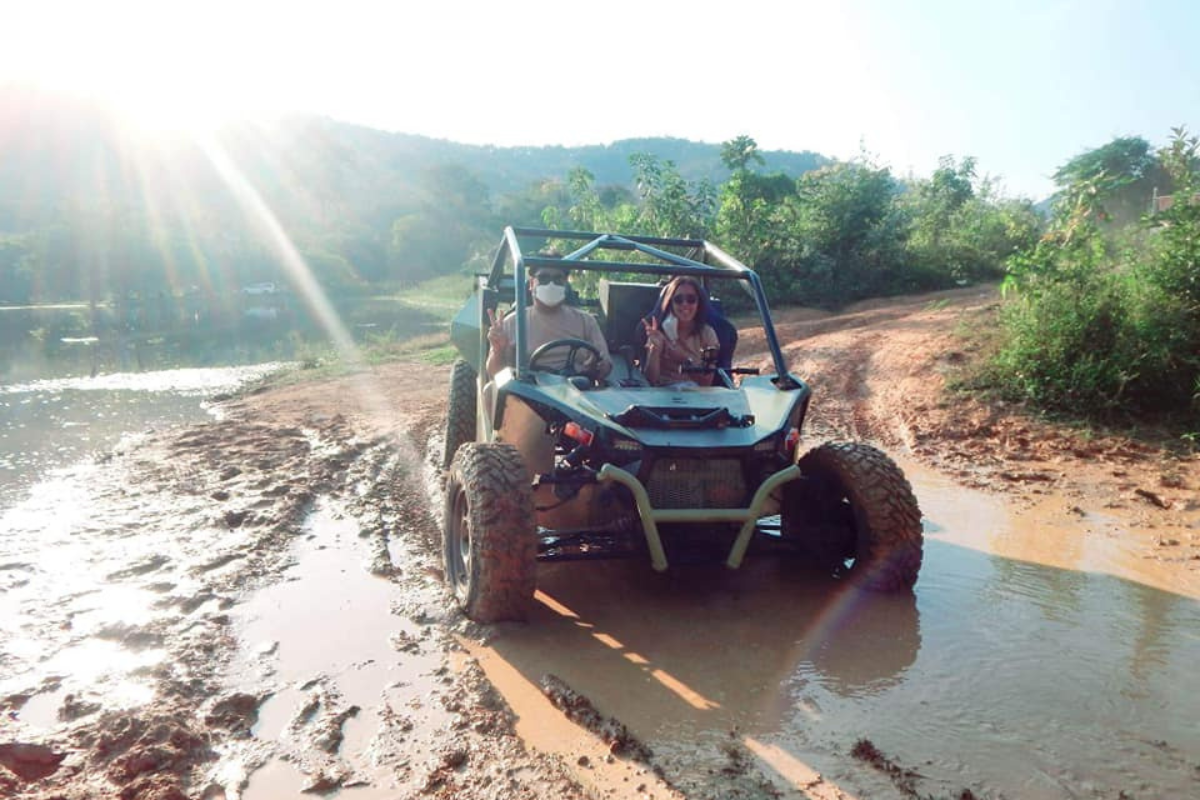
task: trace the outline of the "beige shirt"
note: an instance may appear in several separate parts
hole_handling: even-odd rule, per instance
[[[561,305],[554,311],[542,311],[536,305],[527,309],[526,333],[530,355],[541,345],[556,339],[575,338],[590,342],[600,353],[604,364],[611,368],[611,360],[607,346],[596,319],[591,314],[571,306]],[[556,371],[565,367],[569,348],[564,347],[553,350],[541,361],[540,365]],[[504,331],[515,349],[516,339],[516,316],[510,312],[502,321]],[[585,353],[576,357],[576,368],[594,372],[590,354]],[[510,352],[509,363],[513,363]]]
[[[662,328],[669,342],[659,357],[660,368],[656,384],[667,385],[683,380],[707,383],[712,379],[697,381],[698,375],[681,373],[681,366],[704,366],[703,353],[705,349],[719,348],[719,340],[713,328],[706,324],[700,329],[685,337],[678,337],[675,331],[674,318],[668,317],[664,322]]]

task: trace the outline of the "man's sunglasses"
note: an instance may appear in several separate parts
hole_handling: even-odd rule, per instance
[[[567,285],[568,279],[566,275],[558,273],[539,273],[534,276],[539,283],[552,283],[562,285]]]
[[[672,298],[672,303],[676,305],[681,305],[685,304],[690,305],[698,304],[698,296],[694,294],[675,294]]]

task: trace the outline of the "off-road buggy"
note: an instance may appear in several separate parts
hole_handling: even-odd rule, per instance
[[[787,370],[758,275],[708,241],[507,227],[505,231],[489,274],[477,276],[474,292],[452,324],[452,339],[463,357],[452,368],[443,460],[445,472],[444,557],[446,578],[466,614],[479,622],[522,618],[535,591],[537,561],[642,555],[660,572],[672,563],[717,555],[731,568],[739,567],[750,548],[799,550],[861,588],[906,591],[917,581],[923,545],[920,509],[902,472],[884,452],[860,443],[825,443],[801,453],[800,435],[811,393],[805,382]],[[652,387],[642,371],[645,355],[641,321],[657,307],[662,283],[676,275],[694,276],[707,288],[713,315],[732,331],[720,309],[734,310],[735,293],[742,291],[738,322],[743,344],[752,339],[766,369],[735,365],[727,335],[722,359],[696,369],[712,376],[711,387],[681,382],[668,387]],[[547,267],[570,271],[573,301],[597,316],[614,365],[606,380],[592,380],[582,370],[594,347],[580,338],[551,341],[530,353],[526,325],[527,273]],[[489,318],[503,306],[515,314],[515,365],[490,378],[486,371]],[[549,243],[567,255],[534,254]],[[554,351],[566,365],[547,369]]]

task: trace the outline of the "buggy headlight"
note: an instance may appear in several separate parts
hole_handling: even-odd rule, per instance
[[[621,437],[614,437],[612,441],[612,447],[614,451],[622,453],[637,453],[641,451],[642,447],[640,443],[634,440]]]
[[[755,444],[753,450],[757,453],[775,453],[779,448],[777,436],[772,436]]]

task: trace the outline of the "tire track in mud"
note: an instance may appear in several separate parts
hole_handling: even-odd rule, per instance
[[[871,379],[874,355],[881,339],[880,335],[873,334],[853,340],[848,346],[806,348],[801,344],[790,345],[788,351],[793,360],[793,368],[809,382],[813,390],[813,399],[806,425],[809,436],[820,440],[867,441],[887,442],[896,438],[886,426],[887,420],[880,420],[876,412],[877,401]]]
[[[931,301],[924,295],[887,302],[867,301],[839,314],[829,314],[813,321],[804,310],[783,312],[775,322],[783,351],[793,370],[811,384],[814,393],[809,418],[809,430],[816,440],[861,440],[889,447],[902,446],[911,453],[918,444],[916,424],[921,414],[909,397],[941,392],[943,371],[924,350],[924,330],[945,326],[931,318]],[[944,295],[967,298],[979,295],[978,290],[955,290]]]
[[[101,540],[95,548],[108,584],[133,587],[156,598],[149,620],[91,631],[71,621],[72,597],[34,616],[42,629],[73,631],[57,648],[103,635],[124,649],[146,641],[162,647],[164,655],[142,679],[152,696],[127,708],[112,708],[101,687],[76,686],[70,673],[44,679],[36,661],[24,664],[24,688],[8,692],[4,701],[17,737],[31,746],[13,751],[13,769],[0,769],[0,794],[23,798],[77,798],[115,795],[159,800],[203,795],[207,800],[240,797],[255,769],[277,753],[276,745],[255,740],[251,732],[271,691],[229,692],[225,676],[240,647],[232,618],[248,593],[277,584],[293,560],[292,546],[318,498],[341,498],[371,551],[372,570],[400,586],[401,601],[393,611],[428,632],[421,640],[394,643],[398,662],[417,647],[442,663],[419,694],[426,714],[443,721],[431,732],[415,735],[407,722],[414,707],[386,720],[368,759],[379,766],[369,779],[410,781],[418,793],[433,797],[579,797],[558,765],[525,753],[512,731],[511,715],[469,661],[453,655],[457,649],[449,633],[460,621],[446,616],[440,584],[430,589],[425,558],[432,526],[423,492],[410,489],[416,469],[411,444],[382,434],[366,439],[341,415],[310,415],[298,425],[257,421],[234,402],[225,421],[156,436],[110,459],[96,487],[98,515],[83,532],[103,539],[118,529],[122,547],[118,553]],[[337,685],[319,677],[311,686],[314,715],[298,712],[302,722],[303,751],[327,757],[299,756],[312,789],[328,790],[365,776],[340,756],[342,733],[355,713],[337,699]],[[22,722],[29,700],[61,693],[56,719],[37,729]],[[34,761],[48,761],[62,761],[32,781]],[[136,527],[113,524],[130,516],[139,519]],[[331,586],[312,586],[312,592],[328,593]],[[390,541],[401,562],[393,567]]]

